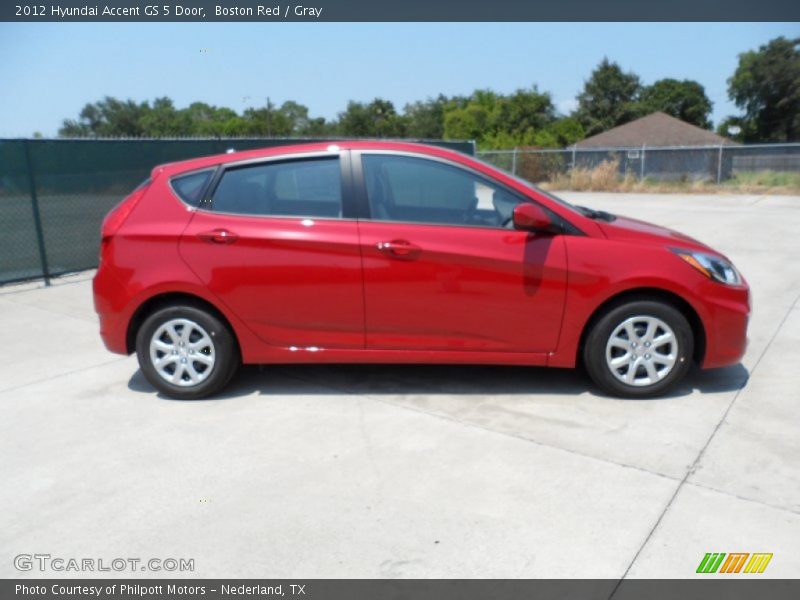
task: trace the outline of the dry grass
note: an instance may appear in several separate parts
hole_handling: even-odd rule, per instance
[[[685,180],[667,181],[646,179],[642,181],[629,174],[623,177],[619,173],[619,160],[607,160],[592,169],[578,168],[565,173],[557,173],[548,180],[539,184],[543,189],[554,190],[622,192],[673,193],[706,193],[777,194],[800,195],[800,173],[787,173],[763,172],[738,174],[733,178],[720,184],[702,180]]]

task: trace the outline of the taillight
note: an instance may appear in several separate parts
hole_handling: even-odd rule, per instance
[[[128,217],[149,186],[149,179],[146,182],[138,187],[107,214],[102,223],[101,228],[101,239],[105,240],[115,235],[123,223]]]
[[[117,205],[107,214],[102,223],[101,228],[100,263],[106,248],[121,226],[131,213],[149,186],[150,180],[148,179]]]

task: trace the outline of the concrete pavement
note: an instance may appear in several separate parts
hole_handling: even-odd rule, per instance
[[[741,366],[692,374],[673,396],[649,401],[617,400],[597,394],[584,374],[570,371],[498,367],[420,366],[294,366],[245,368],[222,398],[183,403],[159,397],[141,376],[134,357],[118,357],[103,350],[91,307],[90,273],[63,278],[47,290],[37,283],[0,288],[0,529],[0,576],[93,576],[89,573],[18,572],[12,558],[19,553],[46,553],[63,558],[194,558],[196,570],[169,576],[226,577],[691,577],[705,552],[773,552],[765,577],[797,577],[800,572],[800,393],[794,376],[800,363],[800,197],[573,194],[563,195],[578,203],[660,223],[697,237],[732,257],[752,285],[754,306],[748,351]],[[120,572],[125,576],[164,574]]]

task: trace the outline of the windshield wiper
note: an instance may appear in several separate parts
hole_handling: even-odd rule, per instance
[[[587,217],[596,220],[600,220],[608,222],[613,222],[616,218],[616,216],[612,214],[605,211],[592,209],[584,206],[575,206]]]

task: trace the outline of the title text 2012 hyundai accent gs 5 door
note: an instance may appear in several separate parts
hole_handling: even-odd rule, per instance
[[[228,383],[241,363],[467,363],[574,367],[581,362],[597,385],[608,393],[628,398],[661,395],[682,379],[694,361],[706,369],[739,362],[745,348],[750,295],[744,279],[724,256],[687,236],[650,224],[568,204],[478,160],[445,149],[407,143],[341,142],[336,145],[310,144],[212,156],[162,166],[106,217],[102,227],[101,262],[94,280],[94,299],[107,349],[124,355],[136,351],[144,377],[161,392],[175,398],[199,398],[215,393]]]

